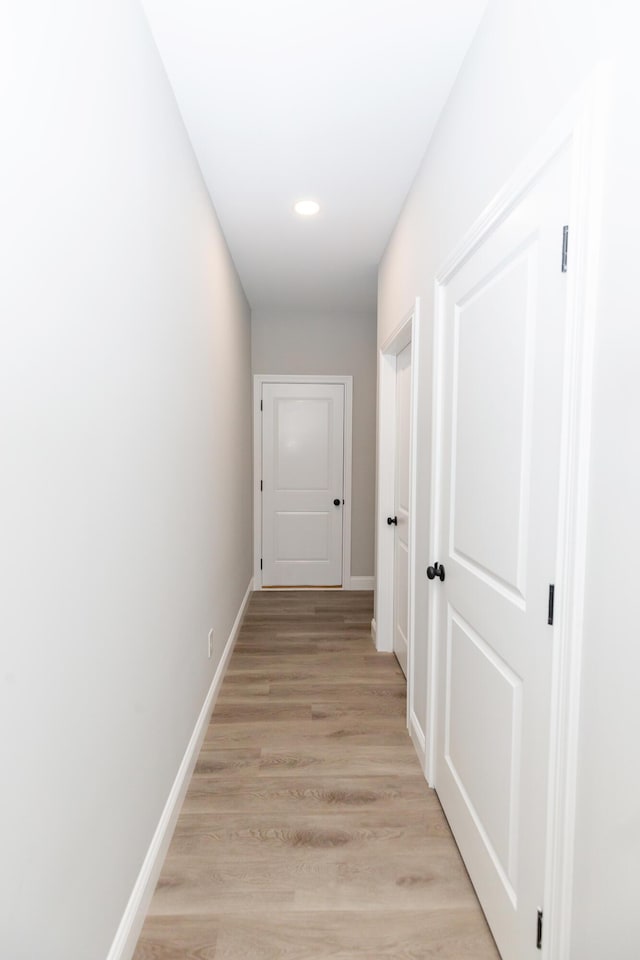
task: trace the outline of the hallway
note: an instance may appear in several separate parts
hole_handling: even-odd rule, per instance
[[[434,793],[428,789],[405,727],[405,682],[393,655],[376,654],[371,641],[372,594],[368,592],[264,592],[253,594],[140,939],[134,960],[234,960],[350,958],[437,958],[441,960],[496,960],[498,955]]]

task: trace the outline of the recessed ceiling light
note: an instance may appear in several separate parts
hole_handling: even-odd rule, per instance
[[[305,199],[295,203],[294,208],[295,212],[303,216],[311,216],[316,214],[319,212],[320,206],[315,200]]]

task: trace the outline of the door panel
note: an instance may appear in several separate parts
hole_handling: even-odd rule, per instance
[[[298,562],[316,561],[325,562],[329,557],[330,511],[320,513],[278,511],[275,515],[275,558],[278,562],[285,561]]]
[[[447,630],[447,669],[445,715],[445,758],[452,775],[491,858],[513,900],[517,866],[514,843],[517,833],[517,792],[520,763],[522,682],[503,659],[457,614],[450,609]],[[483,718],[482,725],[477,722],[478,716]]]
[[[394,630],[393,649],[404,673],[407,674],[408,642],[409,568],[410,476],[411,382],[411,343],[398,354],[396,361],[396,369],[395,494],[394,512],[398,522],[394,532]]]
[[[273,447],[274,459],[274,485],[278,491],[324,491],[328,489],[331,463],[330,450],[330,436],[332,425],[331,408],[332,400],[328,398],[277,397],[273,398],[273,415],[275,435]]]
[[[263,533],[262,540],[263,586],[340,586],[342,582],[343,449],[344,435],[344,386],[340,384],[292,383],[265,383],[262,388],[263,416]]]
[[[536,960],[536,912],[543,904],[549,716],[553,630],[547,623],[548,586],[555,581],[563,359],[566,295],[561,265],[562,233],[568,217],[569,151],[562,151],[546,169],[508,217],[482,241],[444,288],[444,354],[443,428],[440,455],[442,514],[441,555],[432,559],[445,564],[446,581],[432,581],[438,605],[438,721],[435,785],[504,960]]]
[[[485,574],[522,598],[524,575],[531,429],[530,362],[532,351],[528,348],[534,334],[535,312],[533,308],[536,247],[533,242],[504,264],[497,276],[489,276],[471,296],[457,305],[454,322],[452,449],[452,484],[453,492],[450,527],[450,548],[456,558]]]

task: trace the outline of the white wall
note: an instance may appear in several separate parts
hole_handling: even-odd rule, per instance
[[[382,342],[420,294],[423,323],[419,434],[417,527],[420,532],[418,546],[416,711],[425,719],[427,675],[426,650],[428,590],[422,573],[428,564],[431,400],[431,346],[434,276],[445,258],[601,58],[612,59],[614,68],[605,174],[606,183],[599,313],[596,350],[587,597],[585,630],[575,892],[571,960],[598,960],[605,955],[621,960],[635,958],[640,937],[640,917],[634,903],[640,854],[640,765],[636,762],[640,711],[637,683],[640,655],[637,633],[640,611],[636,556],[640,533],[639,485],[640,441],[634,418],[640,407],[640,330],[633,258],[638,246],[640,144],[638,134],[640,75],[633,46],[640,26],[634,5],[572,0],[491,0],[379,268],[378,343]]]
[[[376,321],[370,313],[337,313],[255,309],[252,316],[252,372],[262,374],[353,375],[353,460],[352,547],[351,576],[374,576],[374,514],[376,391]]]
[[[250,318],[247,304],[141,11],[135,0],[14,0],[0,14],[1,161],[0,194],[0,764],[0,955],[7,960],[105,960],[251,574]],[[207,660],[207,631],[215,631],[214,658]]]

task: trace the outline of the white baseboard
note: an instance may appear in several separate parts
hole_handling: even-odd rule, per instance
[[[209,722],[239,631],[253,587],[251,579],[245,594],[219,662],[212,682],[184,755],[153,837],[106,960],[130,960],[134,952],[175,826]]]
[[[270,592],[287,591],[306,591],[310,590],[321,591],[336,591],[340,589],[344,591],[373,591],[375,586],[375,576],[351,576],[345,577],[342,588],[318,586],[301,587],[293,585],[285,586],[271,586],[267,588],[256,585],[255,589],[260,591],[267,590]]]
[[[352,590],[367,591],[372,591],[374,588],[375,580],[374,576],[351,576],[348,589]]]
[[[382,653],[393,653],[393,638],[390,631],[387,635],[378,632],[378,626],[377,621],[372,621],[372,634],[377,652]]]
[[[418,757],[424,775],[428,782],[426,768],[426,738],[424,733],[413,710],[411,710],[409,720],[409,733]]]

